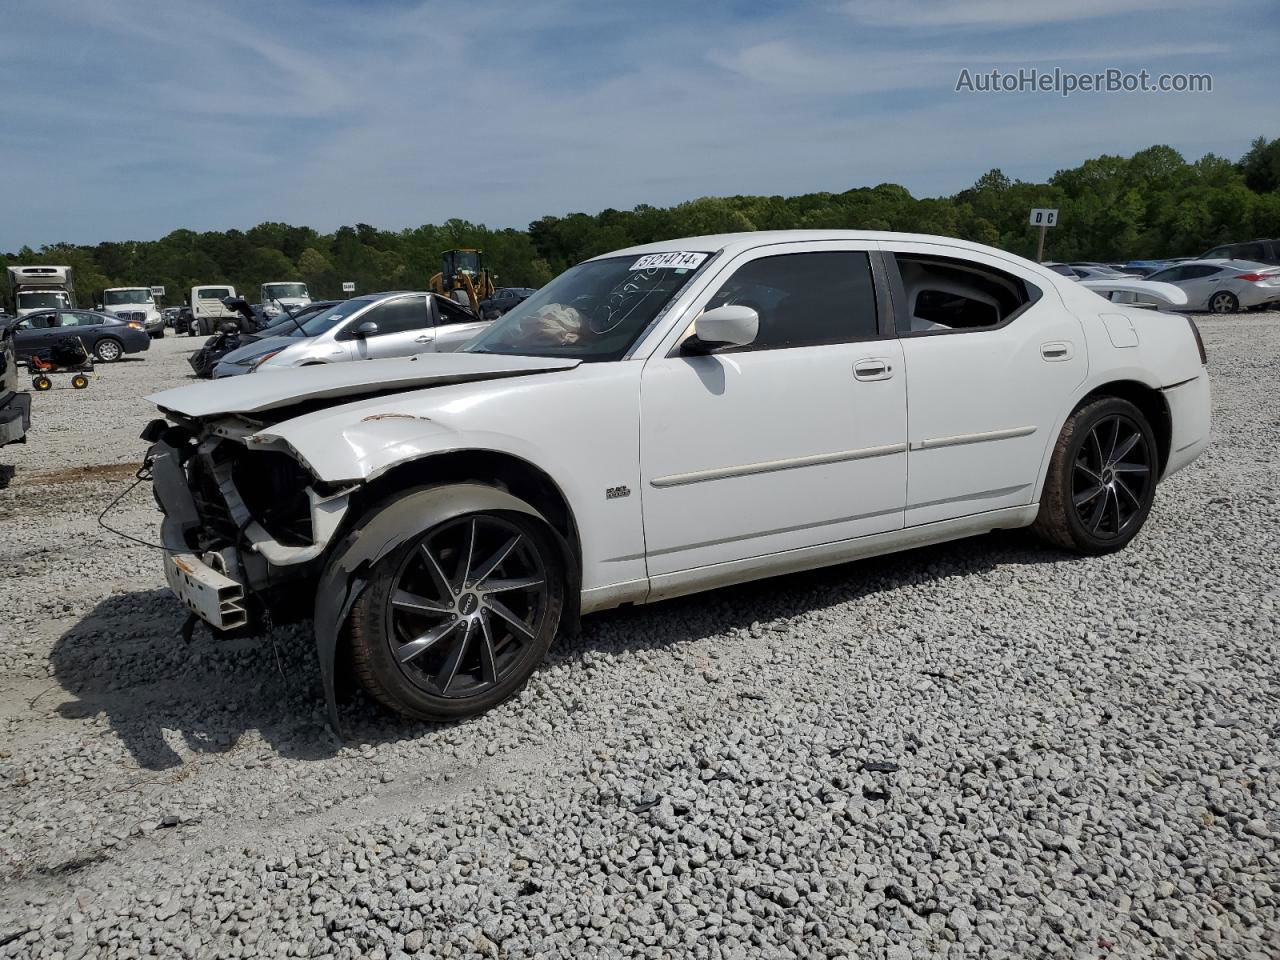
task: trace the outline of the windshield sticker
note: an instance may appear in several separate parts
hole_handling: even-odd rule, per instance
[[[652,253],[641,257],[628,269],[633,270],[664,269],[674,268],[687,269],[696,269],[707,257],[707,253],[687,252]]]

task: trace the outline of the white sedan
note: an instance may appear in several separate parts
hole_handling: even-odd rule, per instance
[[[1192,462],[1209,442],[1210,389],[1200,337],[1190,319],[1109,303],[1084,286],[1013,254],[959,240],[887,233],[787,231],[690,238],[618,251],[578,264],[544,287],[458,353],[318,367],[178,388],[151,397],[167,418],[147,427],[155,492],[163,508],[167,580],[186,606],[217,628],[238,628],[259,614],[312,616],[333,721],[336,665],[349,662],[368,691],[392,709],[420,718],[456,720],[510,698],[578,615],[1007,528],[1032,527],[1049,544],[1086,555],[1118,550],[1143,528],[1158,482]]]

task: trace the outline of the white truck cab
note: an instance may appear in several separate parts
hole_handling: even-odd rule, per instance
[[[291,311],[310,303],[312,299],[305,282],[268,282],[261,285],[260,292],[260,304],[264,315],[272,319],[282,316],[287,308]]]
[[[152,338],[163,336],[164,320],[156,303],[150,287],[123,287],[104,289],[100,309],[104,312],[124,320],[140,323]]]
[[[7,268],[15,315],[20,317],[33,312],[46,309],[63,309],[75,307],[73,272],[70,266],[17,266]]]
[[[190,332],[194,335],[210,335],[216,332],[217,324],[224,319],[239,320],[241,316],[223,304],[222,299],[237,296],[235,289],[231,284],[210,284],[191,287],[190,304],[192,315]]]

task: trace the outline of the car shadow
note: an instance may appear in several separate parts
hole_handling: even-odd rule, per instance
[[[254,730],[282,757],[310,760],[332,757],[345,743],[381,743],[412,739],[450,729],[452,725],[408,720],[377,706],[349,682],[341,685],[341,739],[328,728],[310,621],[235,638],[221,637],[200,624],[189,641],[182,636],[186,612],[166,589],[122,593],[107,598],[57,640],[50,655],[54,676],[70,698],[56,709],[63,718],[76,719],[102,714],[141,767],[162,770],[185,762],[168,739],[180,738],[192,752],[213,754],[231,750],[243,735]],[[720,589],[640,607],[624,608],[585,617],[579,634],[559,638],[548,656],[548,664],[572,663],[589,651],[626,655],[628,651],[669,647],[765,622],[794,617],[945,576],[977,576],[1006,564],[1062,562],[1067,555],[1042,546],[1024,531],[999,531],[988,535]]]
[[[185,762],[167,738],[178,738],[193,752],[213,754],[230,751],[247,731],[257,731],[282,757],[316,759],[331,756],[341,745],[325,724],[320,679],[310,638],[310,624],[277,628],[252,636],[220,637],[201,624],[187,641],[182,633],[187,612],[166,588],[117,594],[103,600],[55,642],[50,657],[54,677],[70,698],[56,709],[67,720],[102,714],[141,768],[166,769]]]
[[[819,569],[763,579],[637,607],[615,609],[585,617],[580,637],[558,640],[547,661],[575,660],[586,650],[615,653],[644,648],[662,648],[733,630],[816,612],[908,586],[950,576],[977,577],[1007,564],[1060,563],[1070,558],[1066,552],[1044,545],[1027,530],[1002,530],[975,537],[842,563]]]

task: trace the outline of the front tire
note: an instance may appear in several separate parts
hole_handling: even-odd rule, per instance
[[[1142,529],[1153,502],[1158,470],[1158,456],[1154,433],[1142,412],[1130,402],[1114,397],[1101,397],[1085,404],[1069,417],[1054,448],[1034,530],[1046,542],[1081,554],[1098,555],[1120,550]]]
[[[1209,311],[1216,314],[1229,314],[1236,313],[1239,309],[1239,302],[1235,295],[1227,291],[1217,291],[1209,298],[1208,305]]]
[[[485,511],[446,520],[413,537],[378,561],[369,572],[370,583],[350,612],[350,633],[354,666],[361,683],[374,698],[394,711],[428,721],[456,721],[482,713],[515,695],[542,660],[559,626],[566,592],[563,561],[549,525],[539,517],[504,511]]]

